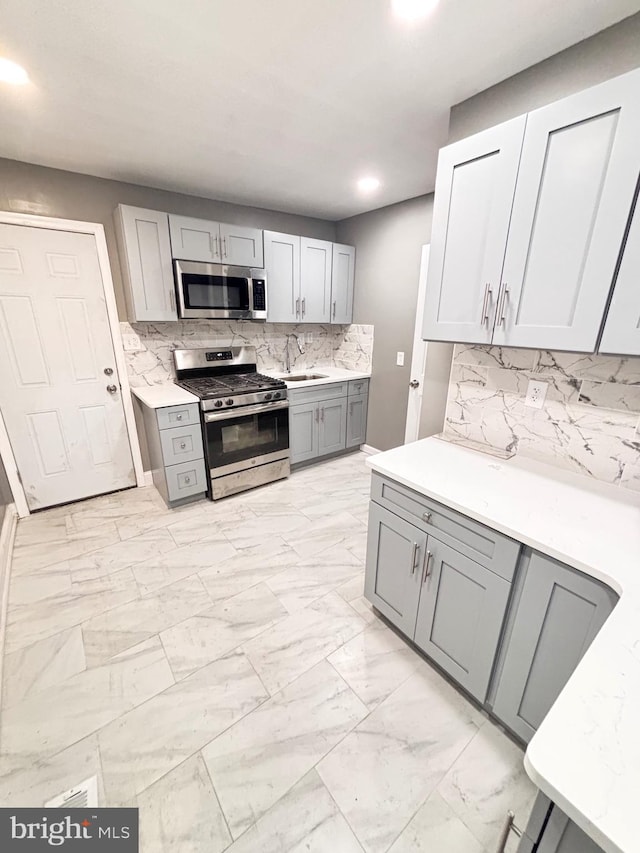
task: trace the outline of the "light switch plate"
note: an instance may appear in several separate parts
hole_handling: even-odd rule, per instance
[[[398,353],[397,351],[396,364],[398,366],[404,366],[404,352],[399,351]]]
[[[548,387],[548,383],[543,381],[533,380],[529,380],[525,402],[526,406],[538,409],[542,409],[544,404]]]

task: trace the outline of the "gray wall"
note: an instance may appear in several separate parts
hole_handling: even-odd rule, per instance
[[[453,142],[509,119],[555,101],[640,66],[640,12],[607,29],[500,83],[453,107],[450,114],[449,141]]]
[[[113,211],[119,202],[131,205],[236,224],[252,226],[330,240],[335,240],[335,226],[332,222],[201,198],[19,162],[0,158],[0,209],[17,212],[36,213],[40,215],[100,223],[104,225],[109,252],[120,319],[127,319],[113,222]]]
[[[4,518],[6,506],[14,501],[11,492],[4,467],[0,458],[0,528]]]
[[[340,242],[356,246],[356,275],[354,305],[354,323],[374,324],[373,368],[370,389],[367,443],[381,451],[402,444],[404,440],[411,358],[422,245],[430,241],[433,195],[426,195],[337,222],[337,238]],[[396,351],[405,351],[405,367],[396,366]]]

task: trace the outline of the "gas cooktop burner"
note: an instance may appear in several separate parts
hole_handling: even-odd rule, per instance
[[[202,399],[228,395],[230,393],[238,394],[247,393],[252,393],[286,387],[286,383],[282,380],[269,377],[255,372],[243,374],[230,374],[214,377],[200,377],[192,379],[183,379],[178,384],[184,388]]]

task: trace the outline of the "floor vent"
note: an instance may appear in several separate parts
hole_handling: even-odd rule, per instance
[[[44,804],[46,808],[87,808],[98,807],[97,777],[93,776],[85,780],[78,785],[51,799]]]

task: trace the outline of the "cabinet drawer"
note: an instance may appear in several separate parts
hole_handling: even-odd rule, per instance
[[[521,547],[519,543],[456,512],[397,483],[390,481],[374,472],[372,478],[371,499],[429,533],[509,581],[513,579],[518,558]]]
[[[198,403],[156,409],[158,427],[160,430],[192,424],[200,424],[199,409]]]
[[[166,466],[170,466],[179,463],[192,461],[204,457],[200,423],[192,426],[176,428],[160,432],[160,439],[162,447],[163,459]]]
[[[193,461],[185,462],[167,467],[165,470],[169,500],[172,502],[201,493],[205,494],[207,487],[206,471],[203,458],[199,458]]]
[[[348,392],[348,382],[340,382],[315,386],[299,389],[288,389],[288,397],[290,405],[297,405],[303,403],[318,402],[339,397],[346,397]],[[320,367],[319,372],[322,372]]]
[[[368,393],[369,385],[369,379],[364,379],[354,380],[350,380],[348,384],[348,394],[351,398],[351,396],[359,395]]]

